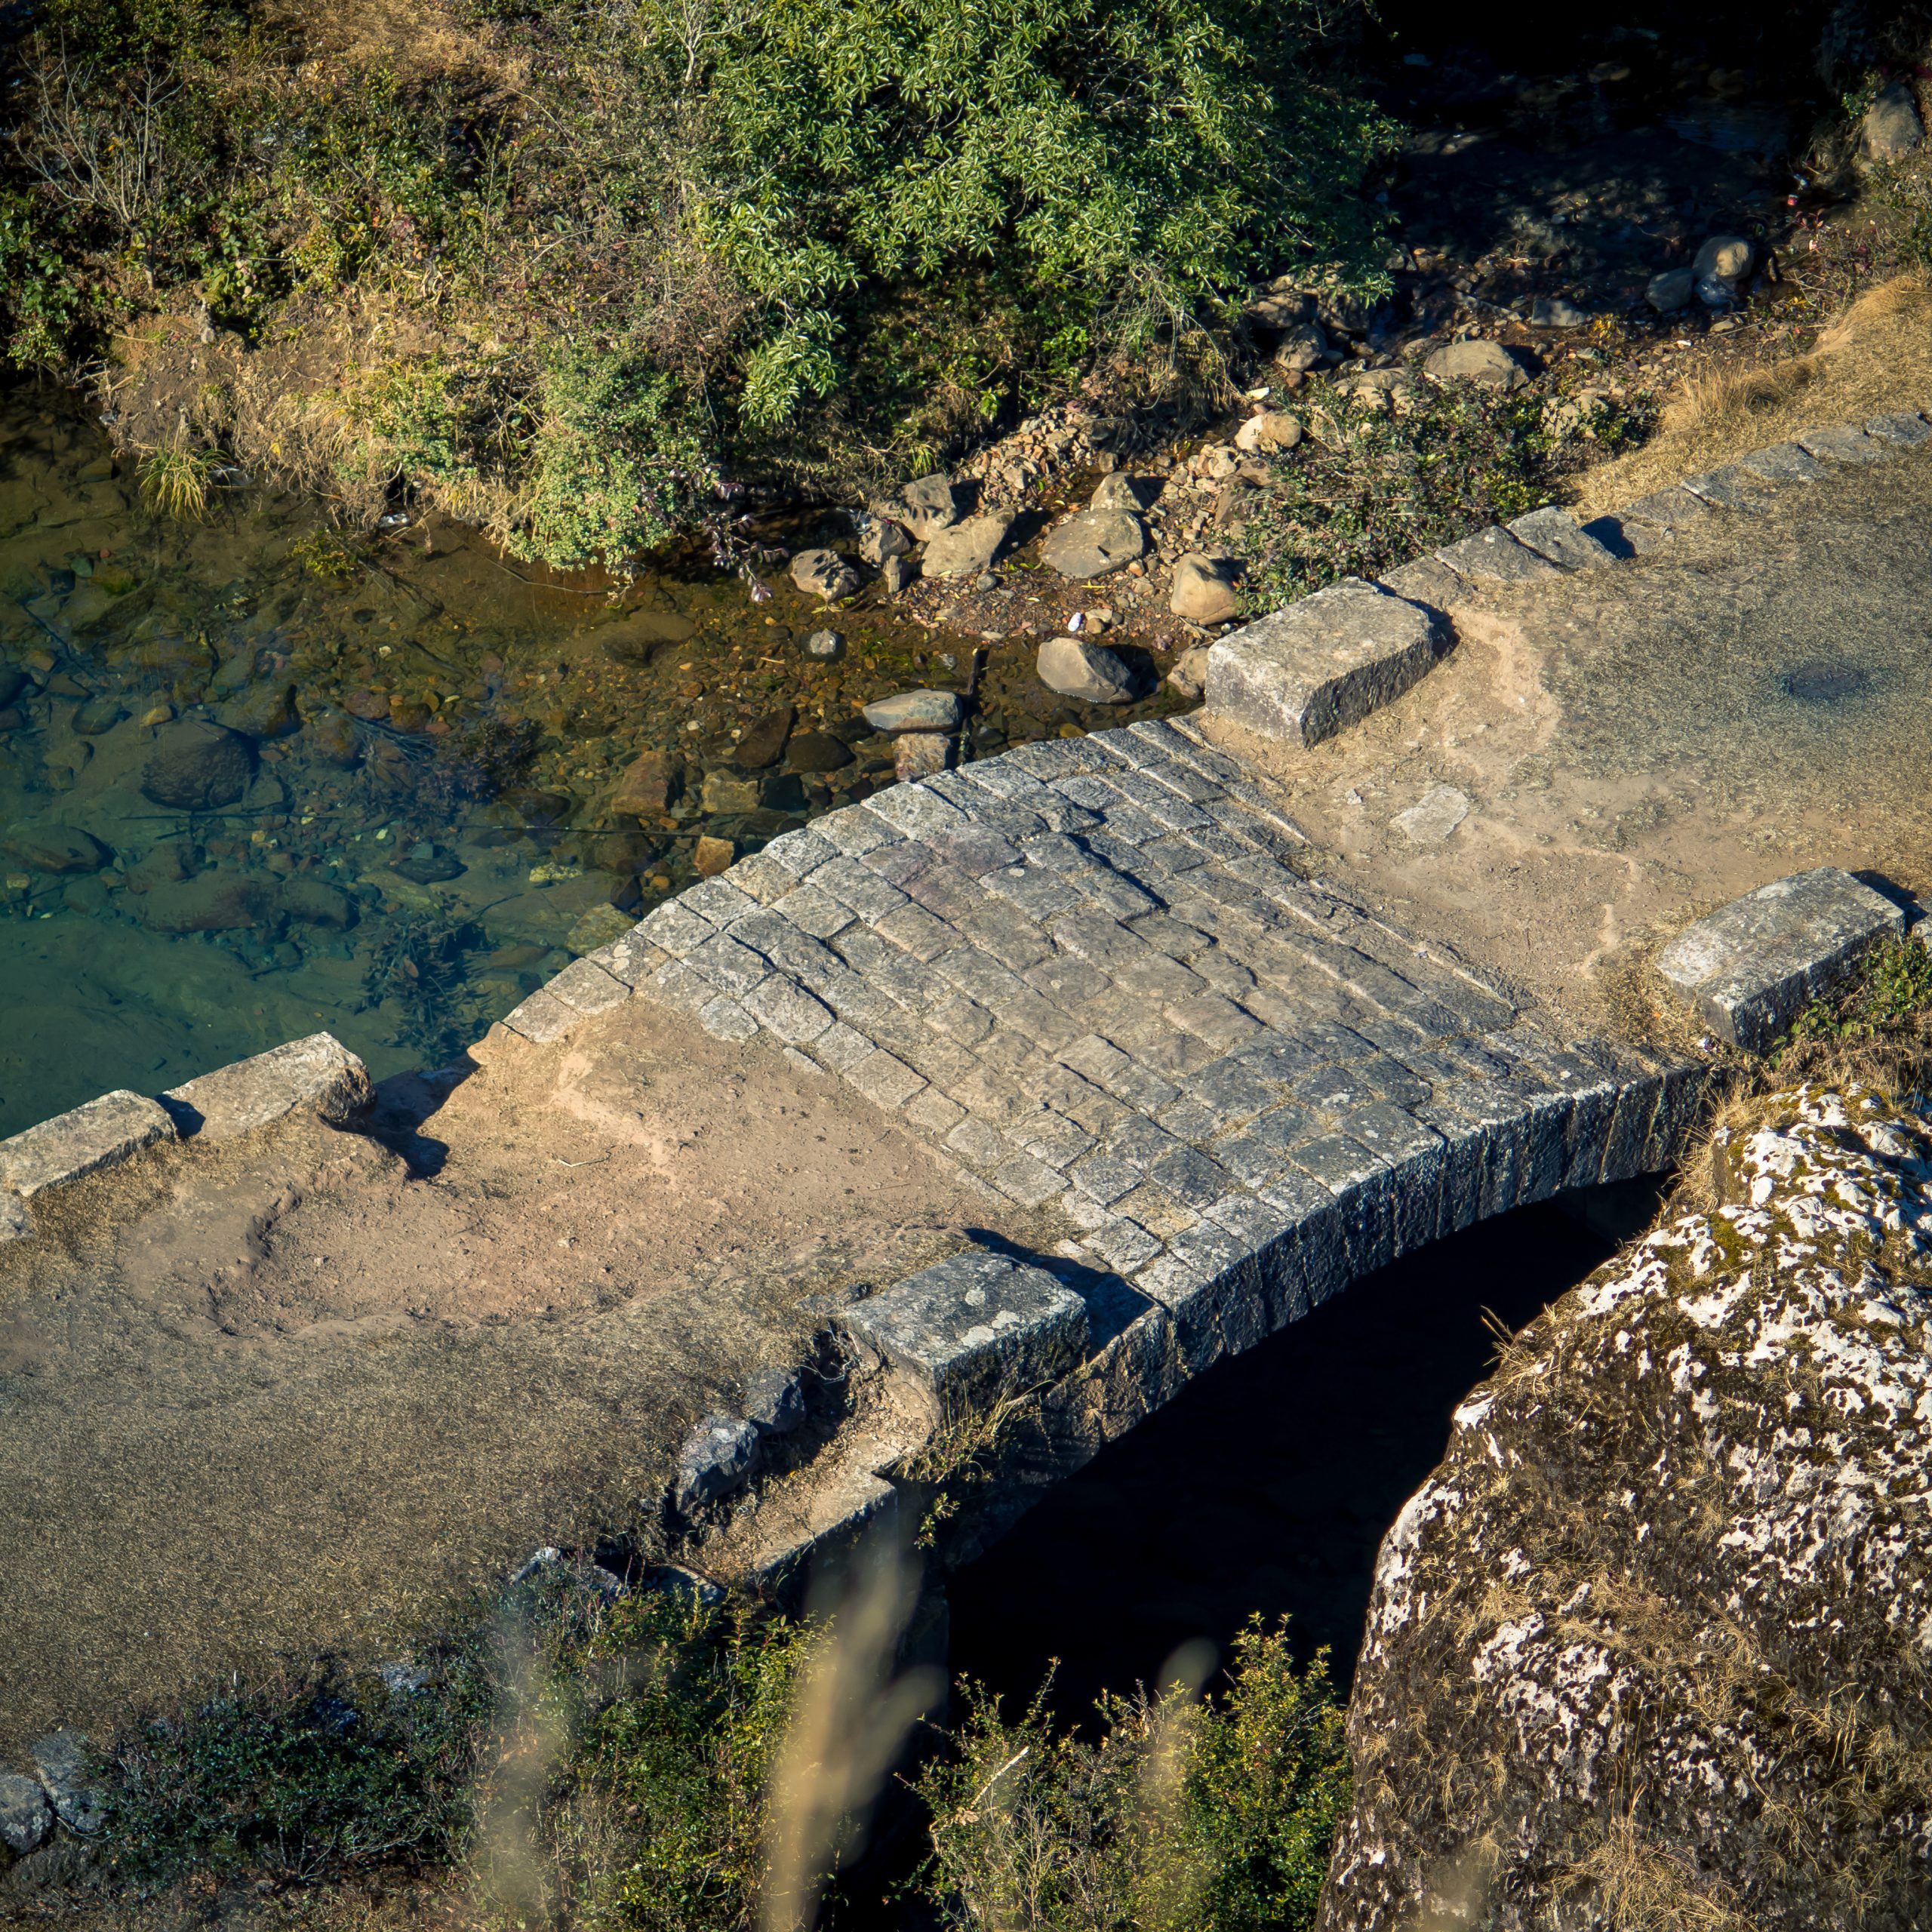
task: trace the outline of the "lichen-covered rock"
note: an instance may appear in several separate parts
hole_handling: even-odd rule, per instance
[[[1445,1458],[1384,1540],[1349,1719],[1355,1807],[1337,1838],[1320,1920],[1325,1932],[1420,1925],[1558,1932],[1628,1925],[1889,1931],[1932,1921],[1932,1123],[1861,1092],[1803,1089],[1764,1102],[1713,1140],[1713,1206],[1660,1227],[1557,1303],[1512,1344],[1497,1374],[1458,1410]]]

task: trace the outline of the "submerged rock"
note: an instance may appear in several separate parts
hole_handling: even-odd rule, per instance
[[[1760,1101],[1712,1140],[1712,1207],[1683,1214],[1629,1249],[1530,1325],[1457,1413],[1446,1457],[1384,1539],[1349,1721],[1355,1808],[1338,1835],[1319,1921],[1325,1932],[1424,1924],[1529,1930],[1623,1924],[1632,1899],[1646,1903],[1644,1923],[1750,1926],[1757,1932],[1923,1924],[1932,1887],[1932,1709],[1923,1693],[1932,1632],[1932,1122],[1861,1092],[1803,1089]]]
[[[57,874],[93,873],[111,863],[113,855],[103,843],[82,829],[61,825],[29,822],[11,826],[0,842],[0,849],[33,870]]]
[[[245,795],[254,774],[254,755],[249,739],[218,724],[184,719],[162,727],[143,771],[140,789],[150,801],[169,809],[192,811],[214,810],[236,803]]]
[[[833,550],[822,548],[800,551],[792,560],[789,571],[795,585],[802,592],[832,602],[851,596],[858,589],[860,580],[856,572]]]
[[[250,929],[269,924],[275,915],[269,892],[257,881],[232,872],[211,871],[179,883],[154,884],[138,902],[140,919],[152,931],[168,934]]]

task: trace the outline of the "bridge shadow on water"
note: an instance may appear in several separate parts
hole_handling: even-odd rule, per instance
[[[1287,1616],[1299,1656],[1327,1645],[1337,1685],[1346,1694],[1359,1647],[1380,1540],[1440,1457],[1454,1409],[1493,1365],[1496,1345],[1485,1313],[1515,1331],[1610,1256],[1617,1237],[1646,1224],[1659,1195],[1651,1183],[1592,1191],[1588,1222],[1553,1204],[1525,1208],[1436,1244],[1358,1283],[1266,1343],[1215,1368],[1048,1496],[1004,1538],[950,1583],[952,1671],[998,1692],[1011,1714],[1029,1698],[1057,1659],[1051,1703],[1062,1721],[1085,1723],[1100,1692],[1151,1682],[1179,1644],[1205,1635],[1222,1649],[1251,1615]]]

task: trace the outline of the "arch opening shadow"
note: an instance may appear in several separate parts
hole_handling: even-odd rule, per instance
[[[1494,1364],[1490,1315],[1513,1331],[1589,1273],[1651,1219],[1665,1185],[1660,1178],[1589,1190],[1515,1211],[1435,1243],[1364,1278],[1251,1350],[1219,1364],[1040,1501],[1005,1537],[949,1581],[951,1669],[1000,1694],[1011,1712],[1029,1699],[1058,1659],[1050,1703],[1060,1721],[1087,1726],[1099,1694],[1151,1682],[1179,1644],[1204,1635],[1221,1651],[1254,1613],[1270,1622],[1286,1612],[1299,1657],[1329,1646],[1334,1680],[1346,1695],[1361,1640],[1378,1544],[1398,1511],[1441,1458],[1454,1410]]]

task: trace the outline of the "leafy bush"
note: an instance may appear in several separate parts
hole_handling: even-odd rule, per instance
[[[1324,1656],[1298,1674],[1287,1648],[1284,1626],[1268,1632],[1256,1620],[1238,1638],[1226,1700],[1196,1705],[1184,1689],[1102,1700],[1103,1736],[1096,1744],[1054,1730],[1040,1700],[1011,1724],[983,1694],[971,1694],[955,1754],[924,1774],[919,1787],[933,1814],[930,1893],[949,1924],[983,1932],[1271,1932],[1312,1924],[1334,1832],[1349,1801],[1341,1715],[1327,1681]]]
[[[1022,398],[1067,382],[1100,346],[1191,333],[1225,317],[1255,277],[1289,265],[1374,281],[1378,217],[1354,189],[1389,138],[1380,117],[1317,70],[1334,17],[1313,0],[1001,0],[969,8],[953,0],[635,0],[625,8],[500,7],[475,21],[474,64],[403,79],[386,67],[309,63],[210,0],[52,0],[20,51],[27,103],[0,186],[0,328],[15,362],[77,364],[149,315],[193,309],[252,345],[332,340],[322,321],[373,303],[382,328],[342,326],[335,366],[301,377],[351,429],[305,481],[336,486],[394,472],[548,561],[621,561],[712,515],[718,466],[773,465],[846,478],[934,450]],[[195,383],[191,420],[241,462],[300,469],[280,430],[254,448]],[[189,389],[190,372],[152,357],[117,389],[117,408],[137,420],[141,383]],[[528,78],[491,63],[492,35],[528,51]]]

